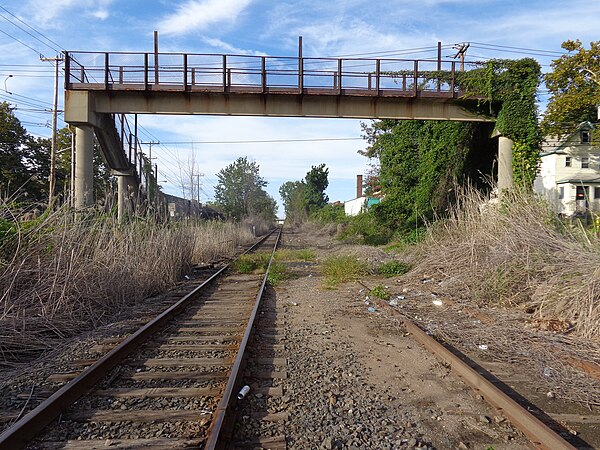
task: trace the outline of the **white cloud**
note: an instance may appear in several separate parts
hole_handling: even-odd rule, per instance
[[[245,55],[266,56],[265,52],[259,52],[252,50],[247,50],[235,47],[220,39],[216,38],[202,37],[202,40],[208,45],[221,51],[231,54],[241,55]]]
[[[190,0],[178,6],[175,12],[169,15],[159,23],[158,28],[163,34],[180,35],[205,29],[210,25],[223,22],[235,22],[238,17],[250,4],[252,0]]]
[[[42,26],[53,27],[58,27],[58,24],[54,23],[55,19],[64,13],[76,11],[105,21],[109,16],[110,6],[115,0],[29,0],[27,9],[33,12],[33,19]]]

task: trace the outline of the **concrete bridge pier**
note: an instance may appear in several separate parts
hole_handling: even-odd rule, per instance
[[[75,200],[74,204],[76,209],[81,209],[90,206],[94,204],[93,187],[93,140],[94,134],[93,127],[88,125],[78,125],[76,128],[75,177]]]
[[[119,224],[123,223],[126,216],[134,212],[137,201],[138,192],[136,179],[135,176],[128,172],[113,171],[113,175],[116,175],[118,179],[118,202],[117,219]]]
[[[512,189],[514,184],[513,177],[513,167],[512,162],[513,146],[514,144],[512,140],[504,136],[499,136],[498,147],[498,187],[499,195],[501,195],[503,190],[508,190]]]

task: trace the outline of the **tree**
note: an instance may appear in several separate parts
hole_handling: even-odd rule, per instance
[[[586,49],[579,40],[569,40],[562,43],[562,48],[570,52],[551,62],[552,71],[544,76],[545,83],[551,95],[547,109],[542,121],[542,127],[546,135],[560,137],[574,132],[578,124],[584,121],[593,122],[597,120],[597,108],[600,103],[600,41],[590,42],[590,48]]]
[[[279,187],[279,192],[282,198],[285,210],[286,218],[293,220],[301,220],[306,216],[305,191],[307,186],[304,181],[288,181]]]
[[[250,215],[256,215],[268,219],[275,219],[276,201],[263,189],[268,183],[259,175],[259,165],[255,162],[249,162],[247,157],[240,157],[233,163],[224,168],[217,174],[218,182],[215,188],[215,201],[222,209],[226,216],[235,220],[239,220]]]
[[[4,196],[9,197],[23,187],[29,180],[32,175],[31,171],[25,165],[27,133],[25,129],[20,122],[7,102],[2,102],[0,105],[0,197]]]
[[[305,182],[306,188],[304,191],[306,202],[306,206],[310,212],[321,208],[325,206],[329,200],[327,194],[326,196],[325,191],[328,186],[328,168],[326,168],[324,163],[317,166],[312,166],[310,171],[305,175]]]

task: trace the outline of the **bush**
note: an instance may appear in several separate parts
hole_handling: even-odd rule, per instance
[[[373,245],[383,245],[388,243],[393,234],[391,230],[385,226],[381,225],[376,219],[373,213],[369,211],[352,217],[347,217],[347,223],[343,231],[339,234],[339,238],[343,240],[362,244]]]
[[[325,284],[327,288],[334,288],[337,284],[345,282],[357,280],[359,277],[368,273],[368,267],[366,263],[350,255],[346,256],[334,256],[327,259],[323,262],[323,273],[325,277]]]
[[[411,268],[410,264],[395,260],[385,263],[378,267],[377,272],[378,273],[387,277],[402,275],[408,272]]]
[[[340,204],[332,205],[328,204],[312,213],[311,216],[312,218],[325,223],[342,223],[346,221],[347,216],[345,215],[344,206]]]
[[[378,285],[369,291],[369,296],[375,297],[386,301],[390,299],[391,295],[387,290],[385,286],[381,285]]]

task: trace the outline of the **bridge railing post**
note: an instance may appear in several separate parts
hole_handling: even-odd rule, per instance
[[[379,96],[380,95],[381,81],[381,60],[377,58],[376,63],[376,88],[375,86],[376,91],[376,95]]]
[[[415,60],[414,63],[414,79],[413,92],[415,96],[417,96],[418,90],[418,60]]]
[[[144,53],[144,89],[147,90],[149,89],[149,73],[148,75],[149,67],[149,63],[148,59],[149,57],[148,53]]]
[[[262,93],[266,93],[267,83],[266,61],[266,57],[262,56],[261,59],[261,81]]]
[[[65,69],[65,89],[69,89],[70,87],[70,72],[71,68],[70,63],[70,57],[69,52],[65,51],[64,53]]]
[[[298,88],[300,93],[302,93],[304,88],[304,77],[303,68],[304,70],[303,58],[299,56],[298,61]]]
[[[105,90],[109,90],[109,54],[107,51],[104,55],[104,86]]]
[[[187,54],[183,54],[183,81],[184,91],[188,92],[188,56]]]
[[[223,54],[222,59],[222,84],[223,92],[227,92],[227,56]]]
[[[342,76],[343,64],[342,59],[338,59],[338,69],[337,73],[338,77],[338,81],[337,86],[338,94],[341,94],[342,90]]]
[[[455,95],[455,72],[456,62],[454,61],[452,61],[451,66],[451,73],[450,88],[451,96],[454,97]]]

